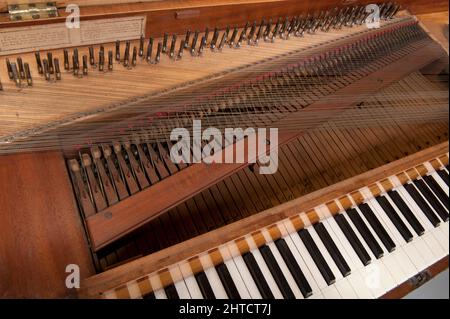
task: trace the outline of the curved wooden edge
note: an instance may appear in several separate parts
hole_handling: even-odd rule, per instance
[[[414,284],[414,277],[413,277],[383,295],[380,299],[398,299],[402,298],[414,290],[420,287]],[[443,271],[449,268],[449,256],[446,256],[426,269],[425,271],[429,276],[427,281],[422,284],[427,282]]]
[[[348,179],[259,213],[236,222],[157,252],[130,262],[86,279],[82,284],[78,294],[82,298],[94,298],[99,297],[101,293],[125,283],[186,259],[257,230],[286,218],[290,217],[303,211],[307,211],[317,206],[342,196],[360,188],[376,182],[388,176],[395,174],[422,163],[448,152],[450,142],[446,141],[442,143],[377,168],[357,176]]]

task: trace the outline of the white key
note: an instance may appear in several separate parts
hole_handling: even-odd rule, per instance
[[[277,248],[273,241],[269,243],[267,243],[267,245],[270,249],[280,268],[293,293],[297,300],[298,299],[304,299],[304,298],[301,292],[294,279]]]
[[[243,260],[242,256],[235,256],[234,255],[233,260],[240,274],[242,279],[246,286],[249,292],[251,299],[262,299],[262,297],[246,265],[244,260]]]
[[[283,297],[272,275],[261,254],[257,248],[255,248],[250,251],[253,255],[259,268],[261,271],[265,280],[269,287],[275,299],[283,299]]]
[[[158,289],[154,291],[155,298],[158,299],[167,299],[167,297],[165,293],[164,289],[160,288],[162,289]]]
[[[200,289],[194,276],[190,276],[184,278],[186,285],[192,299],[203,299],[203,297]]]
[[[427,217],[424,214],[415,201],[409,194],[407,190],[402,186],[395,188],[399,194],[405,202],[422,225],[422,226],[427,230],[434,228],[434,227]]]
[[[449,196],[449,188],[443,179],[438,175],[436,171],[433,172],[428,175],[431,175],[438,184],[443,191],[444,191],[447,196]]]
[[[403,249],[403,246],[406,245],[406,241],[402,237],[389,218],[384,212],[380,205],[377,203],[376,199],[372,199],[367,202],[376,216],[378,220],[382,223],[383,227],[387,232],[396,245],[396,250],[392,253],[400,264],[404,272],[405,276],[409,275],[414,276],[419,271],[406,253]]]
[[[361,235],[358,230],[348,216],[347,212],[343,212],[348,221],[349,224],[371,258],[372,261],[373,262],[360,271],[364,275],[369,289],[371,289],[376,297],[380,296],[386,292],[390,289],[395,286],[395,282],[391,275],[389,271],[386,267],[381,259],[376,259],[376,258]],[[374,281],[380,281],[377,284],[371,285]],[[377,273],[381,274],[378,277]]]
[[[303,258],[307,267],[311,273],[319,289],[323,289],[328,286],[316,265],[315,264],[307,249],[304,245],[297,232],[294,232],[289,234],[299,253]]]
[[[170,273],[173,280],[175,280],[174,285],[178,294],[181,300],[182,299],[190,299],[191,297],[187,287],[183,279],[181,271],[178,265],[169,268]]]
[[[226,246],[222,246],[218,248],[224,260],[224,263],[227,268],[232,280],[236,287],[241,298],[244,299],[250,299],[251,297],[239,272],[229,252],[227,247]]]
[[[132,283],[127,283],[127,286],[129,294],[131,299],[137,299],[142,298],[141,292],[138,284],[136,283],[138,282],[130,282]]]
[[[194,275],[193,276],[191,268],[189,264],[190,263],[184,262],[186,263],[182,263],[179,267],[185,282],[187,288],[192,299],[203,299],[203,297]]]
[[[290,235],[286,235],[288,236],[283,237],[289,249],[293,255],[297,263],[305,277],[313,292],[313,294],[320,291],[320,290],[315,280],[307,266],[303,258],[300,254],[292,239]],[[288,232],[293,231],[293,227],[291,224],[292,229],[286,229],[286,224],[291,222],[287,221],[285,224],[278,226],[281,227],[285,227],[286,231]]]
[[[326,263],[329,267],[334,275],[337,281],[344,278],[343,277],[342,275],[328,251],[314,228],[315,227],[307,227],[308,231],[316,245],[324,258]]]
[[[347,278],[348,277],[346,277],[342,279],[337,281],[334,285],[342,298],[347,299],[357,299],[358,297],[354,289]]]
[[[215,268],[211,267],[203,270],[206,276],[216,298],[217,299],[228,299],[228,297],[220,279]]]
[[[330,217],[323,221],[323,223],[329,232],[330,235],[333,239],[342,255],[344,257],[352,272],[360,268],[364,267],[364,266],[351,245],[337,223],[333,217]]]
[[[323,295],[325,299],[342,299],[342,297],[339,293],[334,285],[331,285],[322,290],[322,295]]]
[[[356,269],[358,270],[353,271],[347,278],[348,281],[354,289],[360,299],[370,299],[374,298],[374,296],[369,288],[368,288],[363,279],[360,272],[361,269]]]

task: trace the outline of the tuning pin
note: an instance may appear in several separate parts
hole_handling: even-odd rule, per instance
[[[0,91],[3,91],[3,86],[1,80],[0,78],[0,80]]]
[[[115,57],[116,61],[120,61],[120,41],[118,40],[116,40],[115,47]]]
[[[205,39],[205,43],[207,43],[209,35],[210,30],[209,29],[207,26],[205,30],[205,36],[204,34]]]
[[[58,58],[54,58],[55,75],[56,79],[57,80],[61,80],[61,73],[59,64],[59,60]]]
[[[35,52],[35,56],[38,72],[40,74],[44,73],[43,72],[43,70],[41,60],[40,54],[39,52]]]
[[[227,34],[225,31],[222,36],[221,40],[219,44],[218,49],[220,51],[222,50],[225,43],[226,43]]]
[[[175,54],[175,48],[177,36],[175,35],[172,36],[171,44],[170,48],[169,55],[170,58],[174,58]]]
[[[76,57],[75,55],[72,56],[73,68],[73,74],[74,76],[78,76],[79,72],[79,62]]]
[[[88,75],[88,59],[86,55],[83,55],[82,60],[82,65],[83,63],[82,70],[83,75]]]
[[[93,46],[90,46],[89,49],[89,58],[90,64],[91,66],[95,64],[94,51],[94,50]]]
[[[78,50],[76,47],[73,51],[73,60],[76,61],[76,65],[78,66],[79,69],[79,61]]]
[[[152,50],[153,44],[153,38],[151,37],[150,36],[147,48],[146,59],[147,62],[150,63],[151,63]]]
[[[108,52],[108,69],[109,71],[113,71],[113,52],[114,51],[110,50]]]
[[[159,63],[161,55],[162,49],[162,44],[163,43],[159,42],[157,47],[157,51],[155,59],[155,63]]]
[[[247,42],[250,46],[253,42],[253,38],[256,31],[257,22],[255,21],[254,21],[250,30],[250,32],[247,39]]]
[[[195,55],[195,51],[198,39],[199,32],[197,31],[195,31],[193,39],[190,50],[191,55],[193,56]]]
[[[17,87],[20,87],[21,85],[21,80],[18,69],[16,63],[12,63],[12,62],[10,63],[12,75],[12,79],[15,83]]]
[[[244,28],[241,32],[240,36],[236,44],[237,49],[238,48],[241,47],[242,43],[245,39],[245,30]]]
[[[124,56],[124,60],[123,65],[126,67],[128,67],[129,63],[130,53],[130,41],[126,41],[125,51]]]
[[[30,68],[28,63],[25,63],[24,66],[24,68],[26,79],[28,86],[32,86],[33,82],[32,80]]]
[[[202,55],[203,52],[206,45],[206,39],[204,35],[201,40],[201,41],[198,51],[198,55]]]
[[[141,35],[139,45],[139,53],[138,51],[139,57],[143,57],[144,53],[144,37],[145,36]]]
[[[100,50],[99,53],[99,60],[98,67],[99,71],[104,71],[104,50]],[[126,60],[126,55],[125,58]]]
[[[167,51],[168,34],[169,33],[164,33],[163,39],[162,50],[161,52],[164,53],[168,52]]]
[[[210,44],[210,48],[213,50],[215,49],[216,45],[219,35],[219,31],[217,27],[214,30],[213,38],[212,39]]]
[[[132,62],[132,66],[135,67],[137,63],[137,48],[135,47],[133,47]]]
[[[49,67],[49,71],[51,75],[52,74],[54,73],[53,60],[52,53],[50,52],[47,53],[47,58]]]
[[[236,26],[233,30],[233,32],[230,39],[228,45],[229,43],[230,48],[231,46],[232,48],[235,43],[238,32],[238,28]]]
[[[179,51],[177,57],[177,59],[182,59],[183,53],[183,51],[185,47],[185,40],[181,40],[180,45]]]
[[[265,24],[265,20],[263,18],[262,20],[257,33],[256,36],[255,40],[254,41],[255,44],[259,44],[258,43],[261,38],[263,34],[263,29]]]
[[[18,68],[19,76],[21,79],[25,79],[25,74],[22,60],[19,56],[17,59],[17,64]]]
[[[242,39],[241,44],[242,42],[242,41],[246,40],[247,32],[249,26],[249,22],[247,21],[242,31],[241,35]]]
[[[263,37],[264,41],[268,41],[271,33],[272,22],[272,18],[271,20],[270,18],[267,24],[266,29],[264,31]]]
[[[43,70],[45,78],[48,81],[50,81],[50,75],[48,63],[47,59],[44,59],[43,62]]]
[[[185,37],[184,44],[184,49],[188,49],[189,48],[190,36],[191,33],[190,30],[187,30]]]
[[[65,49],[63,50],[64,62],[64,68],[65,70],[69,70],[70,69],[69,58],[69,54],[67,49]]]

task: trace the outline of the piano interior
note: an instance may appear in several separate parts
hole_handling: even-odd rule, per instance
[[[75,8],[68,8],[68,2],[0,1],[0,273],[0,298],[288,299],[323,298],[401,298],[448,267],[449,172],[448,131],[448,1],[399,0],[374,3],[365,0],[337,1],[245,0],[137,1],[78,0]],[[176,149],[187,133],[190,149]],[[272,163],[277,169],[266,173]],[[236,153],[244,148],[241,160]],[[231,161],[223,162],[231,152]],[[232,127],[234,135],[225,134]]]

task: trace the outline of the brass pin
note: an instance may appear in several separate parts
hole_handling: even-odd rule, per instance
[[[162,50],[161,52],[164,53],[168,52],[167,51],[168,34],[169,33],[164,33],[163,39]]]
[[[50,81],[50,74],[49,70],[48,63],[47,59],[44,59],[43,62],[43,69],[45,70],[43,70],[46,81]]]
[[[90,46],[89,49],[89,56],[90,64],[91,66],[95,64],[94,51],[94,50],[93,46]]]
[[[105,51],[101,50],[99,52],[99,63],[98,65],[99,71],[103,71],[104,69],[104,52]]]
[[[141,34],[139,46],[139,51],[138,53],[140,57],[143,57],[144,51],[144,36],[142,35]]]
[[[108,69],[109,71],[113,71],[113,51],[109,50],[108,53]]]
[[[20,87],[21,85],[21,80],[16,63],[11,63],[11,68],[13,76],[13,79],[17,87]]]
[[[47,57],[49,69],[50,74],[53,74],[54,73],[53,60],[52,54],[53,53],[49,52],[47,53]]]
[[[152,50],[153,44],[153,38],[150,37],[149,40],[148,44],[147,49],[146,59],[148,63],[151,63]]]
[[[137,63],[137,49],[134,45],[133,49],[132,58],[132,62],[131,62],[133,67],[135,67]]]
[[[24,69],[25,73],[28,86],[32,86],[33,82],[32,80],[30,68],[28,63],[25,63],[24,65]]]
[[[120,61],[120,41],[118,40],[116,41],[115,50],[115,55],[116,61]]]
[[[59,60],[58,58],[54,58],[55,75],[56,79],[57,80],[61,80],[61,73],[60,69]]]
[[[8,58],[6,58],[6,62],[8,74],[9,79],[12,80],[14,77],[12,68],[11,63]]]
[[[65,48],[63,52],[64,54],[64,68],[65,70],[69,70],[70,69],[69,58],[68,50],[66,49]]]
[[[86,55],[83,55],[82,60],[83,65],[82,69],[83,75],[88,75],[88,61],[87,61],[88,59]]]
[[[161,55],[162,49],[162,44],[163,43],[159,42],[157,47],[157,51],[155,59],[155,63],[159,63]]]
[[[169,56],[170,58],[174,58],[175,51],[176,39],[177,39],[176,35],[173,35],[172,37],[170,49]]]
[[[192,56],[196,55],[195,54],[195,51],[198,39],[199,32],[197,31],[195,31],[193,39],[190,50]]]
[[[43,72],[43,70],[42,66],[41,59],[39,51],[37,52],[35,52],[35,56],[38,72],[40,74],[44,73]]]

